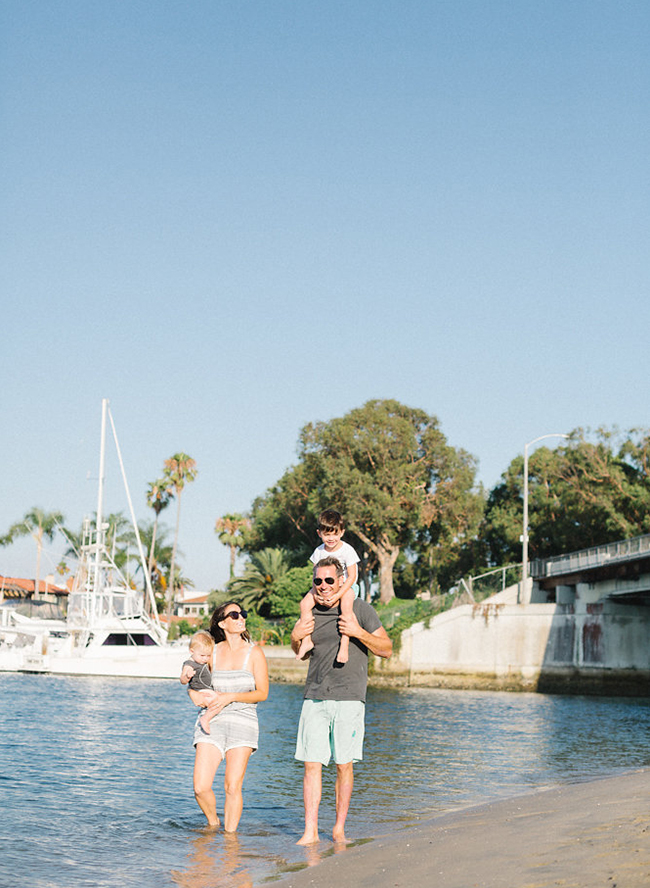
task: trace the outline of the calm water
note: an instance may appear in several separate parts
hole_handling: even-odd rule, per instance
[[[297,848],[294,843],[301,833],[301,766],[293,760],[294,733],[301,703],[301,687],[273,684],[268,702],[259,706],[262,748],[251,758],[245,786],[245,810],[237,839],[206,832],[191,791],[193,754],[190,740],[195,711],[179,684],[173,682],[30,676],[0,674],[0,797],[2,805],[0,832],[0,887],[26,883],[32,888],[70,888],[136,885],[140,888],[243,888],[271,880],[283,872],[315,862],[332,848],[326,840],[316,849]],[[386,833],[426,815],[550,785],[609,774],[650,764],[650,699],[616,699],[419,690],[371,690],[368,703],[366,761],[358,766],[348,835],[360,841]],[[322,812],[322,836],[333,826],[333,776],[326,771]],[[223,798],[219,774],[216,783],[218,798]]]

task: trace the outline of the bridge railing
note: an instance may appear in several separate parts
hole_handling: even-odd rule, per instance
[[[646,534],[637,537],[604,545],[532,562],[530,568],[531,577],[538,578],[548,577],[572,573],[586,569],[600,567],[606,564],[631,560],[650,554],[650,534]]]

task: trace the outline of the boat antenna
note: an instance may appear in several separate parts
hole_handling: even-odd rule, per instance
[[[130,493],[114,422],[114,421],[109,407],[108,412],[125,490],[141,563],[145,581],[145,585],[154,620],[158,626],[161,626],[150,577],[147,569],[146,562]]]

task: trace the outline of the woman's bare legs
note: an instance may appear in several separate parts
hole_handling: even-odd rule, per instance
[[[243,797],[242,792],[243,782],[249,758],[253,750],[249,747],[239,747],[228,750],[225,757],[226,761],[224,784],[225,793],[224,814],[224,828],[226,832],[236,832],[243,808]]]
[[[312,610],[315,605],[315,600],[311,590],[303,598],[300,603],[300,620],[307,621],[312,617]],[[315,646],[310,635],[302,639],[296,658],[298,660],[304,659],[309,652]]]
[[[209,826],[218,827],[220,823],[216,810],[216,800],[212,786],[217,769],[222,759],[222,755],[219,749],[211,743],[204,743],[198,742],[195,747],[194,782],[194,791],[197,802],[207,819]]]

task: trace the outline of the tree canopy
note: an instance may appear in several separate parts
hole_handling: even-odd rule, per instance
[[[565,444],[555,448],[539,447],[529,457],[529,546],[531,558],[543,558],[623,539],[650,532],[650,432],[634,429],[625,436],[613,430],[599,429],[591,442],[583,429],[576,429]],[[517,456],[488,497],[482,536],[487,548],[487,557],[494,565],[520,559],[523,515],[523,456]]]
[[[332,507],[341,511],[351,532],[378,560],[381,601],[388,601],[394,596],[393,568],[400,551],[418,542],[418,533],[432,547],[441,551],[450,540],[459,547],[473,531],[480,517],[482,498],[474,488],[475,462],[465,451],[451,447],[440,429],[437,418],[393,400],[372,400],[342,417],[327,422],[309,423],[302,430],[299,442],[299,463],[285,474],[253,507],[253,539],[266,545],[282,540],[306,557],[313,547],[316,518],[321,509]]]

